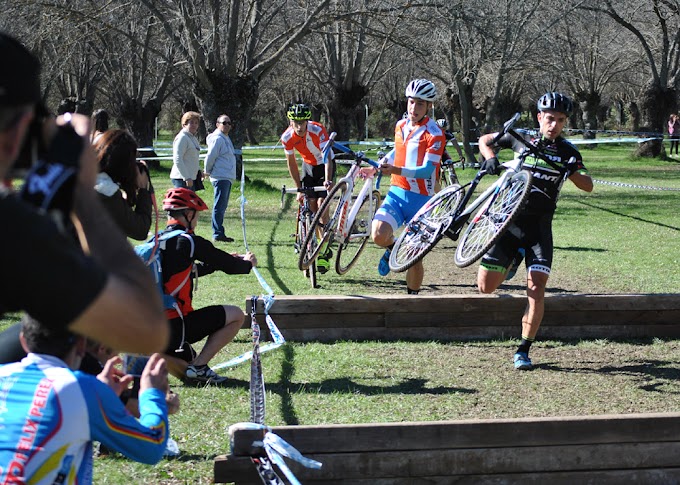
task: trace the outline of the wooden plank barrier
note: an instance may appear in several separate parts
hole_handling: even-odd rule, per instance
[[[324,463],[320,470],[307,469],[287,459],[292,471],[303,484],[397,485],[406,484],[565,484],[663,484],[680,483],[680,413],[669,413],[500,420],[474,420],[439,422],[274,427],[272,431],[293,445],[304,455]],[[248,457],[252,443],[262,437],[251,431],[238,431],[234,434],[231,454],[217,457],[214,463],[214,483],[261,484]]]
[[[680,413],[518,419],[404,423],[273,427],[273,431],[307,456],[323,463],[322,470],[310,470],[287,460],[290,467],[303,484],[405,485],[410,484],[589,484],[680,484]],[[269,312],[287,341],[388,340],[463,340],[517,337],[526,301],[525,295],[475,295],[375,296],[277,296]],[[680,294],[620,295],[556,294],[546,296],[546,310],[541,332],[541,339],[680,337]],[[214,483],[261,484],[249,457],[253,441],[260,439],[254,432],[242,430],[235,432],[231,454],[217,457],[214,463]],[[260,300],[258,314],[265,310]]]
[[[434,295],[414,296],[398,295],[376,296],[276,296],[270,314],[286,339],[290,341],[383,340],[464,340],[517,337],[526,303],[526,296],[522,295]],[[546,296],[545,315],[540,334],[542,339],[680,337],[680,294],[630,294],[608,295],[580,294],[556,294]],[[258,301],[258,314],[264,311],[263,302]],[[246,300],[246,308],[250,312],[250,301]]]

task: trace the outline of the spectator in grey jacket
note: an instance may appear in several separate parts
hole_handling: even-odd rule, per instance
[[[226,236],[223,223],[225,212],[228,206],[232,183],[236,176],[236,158],[234,148],[229,133],[233,125],[228,115],[222,114],[217,118],[215,131],[208,135],[207,140],[208,148],[204,170],[206,176],[210,175],[210,180],[214,188],[214,204],[212,214],[213,241],[234,242],[233,238]]]
[[[183,128],[176,136],[173,143],[173,166],[170,173],[170,177],[174,187],[184,187],[193,190],[199,169],[200,144],[196,136],[199,127],[200,117],[199,113],[192,111],[188,111],[182,117],[181,121]]]

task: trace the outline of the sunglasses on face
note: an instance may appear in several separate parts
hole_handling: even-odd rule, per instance
[[[232,125],[232,122],[230,121],[218,121],[217,124],[228,125]]]

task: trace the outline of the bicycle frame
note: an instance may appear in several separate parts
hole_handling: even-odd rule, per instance
[[[367,174],[362,177],[361,169],[359,165],[361,161],[359,159],[358,163],[354,163],[348,174],[339,181],[348,183],[348,189],[343,197],[342,204],[342,211],[339,222],[335,229],[334,240],[341,244],[345,242],[349,236],[350,229],[361,207],[363,199],[373,192],[373,176]],[[362,188],[348,212],[348,208],[355,188],[355,181],[359,176],[365,179]],[[369,198],[369,207],[372,214],[376,211],[373,205],[373,199]]]
[[[457,238],[460,231],[471,214],[479,208],[486,202],[492,200],[492,196],[500,191],[507,179],[519,172],[523,169],[526,158],[531,154],[543,160],[554,168],[559,170],[560,166],[543,155],[543,153],[535,146],[527,141],[511,128],[521,115],[517,113],[504,125],[504,128],[492,143],[496,143],[505,132],[509,134],[524,144],[525,148],[514,160],[502,164],[505,169],[501,175],[496,181],[474,200],[470,206],[466,207],[481,179],[487,173],[483,171],[479,171],[473,180],[469,183],[469,187],[454,213],[453,222],[446,234],[454,240]]]
[[[482,193],[468,206],[476,188],[479,184],[486,172],[482,171],[478,172],[474,179],[468,184],[468,188],[463,198],[454,212],[453,223],[447,232],[449,236],[454,235],[453,239],[457,238],[460,231],[471,214],[481,207],[484,203],[488,203],[492,199],[492,195],[498,193],[504,185],[507,179],[516,173],[522,170],[528,152],[523,152],[518,159],[502,164],[506,169],[498,179]]]
[[[334,240],[342,244],[348,239],[350,230],[365,197],[369,197],[370,209],[371,213],[375,212],[373,205],[373,200],[370,195],[373,191],[373,175],[364,174],[365,181],[362,188],[348,212],[348,209],[355,186],[355,182],[358,177],[362,176],[361,165],[362,161],[367,163],[373,167],[378,169],[378,164],[364,156],[362,152],[356,153],[340,144],[334,146],[343,152],[353,155],[355,158],[347,175],[339,180],[338,184],[344,182],[348,184],[348,189],[343,197],[342,204],[342,212],[338,224],[334,230]],[[379,177],[375,187],[379,189]],[[334,139],[333,135],[330,142]]]

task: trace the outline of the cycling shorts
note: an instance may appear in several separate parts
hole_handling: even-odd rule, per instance
[[[374,219],[386,222],[392,227],[394,232],[401,226],[410,220],[431,197],[402,189],[393,185],[388,192],[381,206],[376,212]]]
[[[538,272],[550,275],[553,257],[553,248],[552,225],[553,213],[538,215],[520,215],[496,243],[482,258],[481,266],[491,272],[505,272],[511,265],[519,249],[523,248],[525,252],[525,264],[529,272]]]
[[[307,163],[303,163],[303,176],[301,180],[303,187],[323,186],[325,182],[325,165],[321,165],[313,166]],[[326,190],[321,192],[317,192],[311,193],[307,196],[312,199],[320,198],[324,198],[328,195]],[[334,169],[332,174],[334,177]]]
[[[213,305],[190,312],[182,318],[178,317],[170,320],[170,341],[165,353],[172,356],[176,356],[176,350],[181,347],[186,350],[186,348],[183,343],[195,343],[212,334],[224,327],[226,323],[226,314],[223,305]],[[183,333],[184,326],[184,342],[182,341]]]

